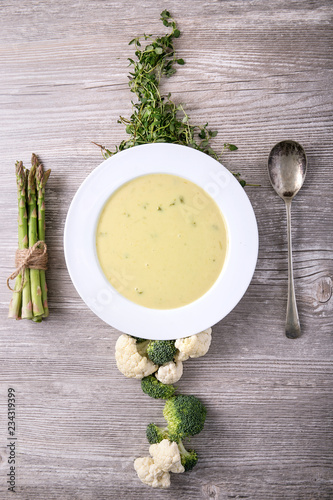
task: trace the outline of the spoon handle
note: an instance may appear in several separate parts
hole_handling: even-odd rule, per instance
[[[286,323],[285,331],[288,338],[294,339],[300,337],[301,331],[296,301],[294,284],[293,273],[292,250],[291,225],[291,199],[285,199],[287,216],[287,225],[288,247],[288,298],[287,302]]]

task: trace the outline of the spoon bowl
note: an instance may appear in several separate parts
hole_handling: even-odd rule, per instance
[[[271,183],[274,189],[282,199],[292,199],[298,192],[304,183],[307,167],[307,160],[305,152],[301,145],[294,141],[287,140],[278,143],[271,150],[268,160],[268,172]]]
[[[303,148],[299,143],[289,140],[285,140],[275,145],[270,152],[268,159],[268,173],[271,184],[278,195],[285,201],[287,216],[288,250],[288,294],[285,332],[287,337],[292,339],[300,337],[301,333],[301,329],[298,315],[293,276],[292,253],[291,224],[291,202],[302,186],[305,179],[307,168],[307,160],[305,152]]]

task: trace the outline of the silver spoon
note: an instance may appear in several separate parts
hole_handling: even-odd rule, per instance
[[[271,184],[278,195],[285,201],[287,216],[288,252],[288,295],[285,332],[287,337],[292,339],[297,338],[301,335],[301,331],[297,308],[294,285],[292,257],[291,220],[291,202],[302,186],[305,178],[307,167],[307,160],[305,152],[302,146],[294,141],[287,140],[278,143],[271,150],[268,160],[268,172]]]

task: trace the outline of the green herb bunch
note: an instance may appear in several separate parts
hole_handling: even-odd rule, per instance
[[[136,60],[129,58],[131,70],[129,74],[129,88],[136,95],[137,99],[132,105],[132,115],[128,118],[120,117],[117,123],[123,123],[126,127],[126,132],[130,137],[119,144],[112,153],[108,148],[100,145],[104,158],[108,158],[118,152],[137,145],[156,142],[173,143],[192,147],[213,157],[218,160],[225,149],[232,151],[239,149],[233,144],[225,143],[222,151],[219,155],[211,146],[211,141],[219,132],[208,128],[208,123],[202,126],[191,124],[189,117],[181,104],[176,105],[171,98],[171,94],[161,95],[159,88],[162,77],[170,78],[176,71],[176,66],[186,64],[182,58],[177,58],[174,47],[174,39],[180,37],[180,32],[169,12],[165,9],[161,14],[161,20],[164,26],[171,28],[170,33],[160,37],[155,37],[151,34],[138,36],[130,41],[128,45],[134,45]],[[247,183],[241,178],[239,173],[233,173],[243,187]],[[145,46],[141,47],[143,41]]]

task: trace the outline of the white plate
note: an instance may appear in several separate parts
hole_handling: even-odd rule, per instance
[[[81,185],[73,199],[67,215],[64,237],[65,258],[71,279],[78,292],[89,308],[105,322],[123,332],[139,337],[153,339],[174,339],[188,336],[199,332],[215,324],[223,318],[233,309],[243,296],[252,278],[256,265],[258,250],[258,231],[255,216],[250,202],[244,190],[230,172],[218,162],[207,155],[189,147],[171,144],[156,143],[134,147],[119,153],[105,161],[94,170]],[[98,261],[95,242],[97,221],[104,205],[112,193],[125,183],[136,177],[151,173],[164,173],[177,175],[188,179],[202,187],[217,203],[227,223],[229,240],[229,250],[221,274],[210,290],[197,300],[183,307],[167,310],[150,309],[136,304],[125,298],[110,285],[102,271]]]

